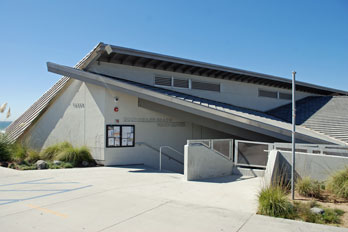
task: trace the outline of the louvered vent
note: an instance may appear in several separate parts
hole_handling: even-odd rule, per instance
[[[260,90],[259,88],[259,97],[260,97],[276,98],[277,100],[278,96],[278,92],[274,91]]]
[[[292,95],[287,93],[283,93],[279,92],[279,99],[290,100],[292,99]]]
[[[192,81],[192,89],[204,90],[211,91],[220,92],[220,84],[207,83],[205,82]]]
[[[186,79],[178,79],[174,78],[173,82],[173,86],[175,87],[184,88],[189,88],[189,81],[188,79],[184,80]]]
[[[171,77],[164,77],[156,76],[155,79],[155,85],[165,86],[169,86],[169,88],[172,84],[171,85],[172,79]]]

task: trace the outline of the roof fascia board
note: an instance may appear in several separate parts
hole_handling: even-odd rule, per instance
[[[113,52],[118,53],[129,55],[137,56],[152,59],[158,59],[169,62],[173,62],[182,64],[186,65],[199,66],[197,67],[216,69],[222,71],[231,72],[237,74],[248,75],[260,78],[291,84],[293,80],[285,78],[256,72],[255,72],[219,65],[198,61],[171,56],[155,53],[138,50],[129,48],[121,47],[113,45],[104,45],[104,48],[108,47],[107,49],[110,53],[110,47]],[[348,91],[338,90],[339,89],[330,88],[309,83],[298,81],[295,84],[311,88],[323,90],[343,94],[348,95]]]
[[[272,137],[283,135],[283,140],[289,140],[284,138],[291,136],[291,124],[272,120],[264,118],[262,118],[264,122],[257,120],[259,116],[248,115],[248,117],[244,116],[243,113],[232,111],[228,113],[214,109],[178,99],[133,85],[99,75],[83,71],[66,66],[56,64],[49,62],[47,62],[48,71],[66,76],[108,88],[120,91],[151,101],[191,113],[223,122],[234,126],[247,128],[246,129],[260,133],[266,134]],[[298,138],[307,141],[327,141],[332,139],[326,136],[321,136],[318,134],[304,128],[298,128],[297,132]],[[333,143],[338,143],[334,139]],[[278,126],[273,125],[277,122]]]

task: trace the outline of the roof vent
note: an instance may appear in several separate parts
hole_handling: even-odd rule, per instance
[[[192,89],[203,90],[211,91],[220,92],[220,84],[207,83],[207,82],[192,81],[192,87],[191,87]]]
[[[259,97],[264,97],[273,98],[277,99],[278,97],[278,92],[276,91],[271,91],[263,90],[259,89],[258,94]]]
[[[189,80],[187,79],[180,79],[174,78],[173,81],[173,85],[174,87],[183,88],[189,88]]]
[[[172,84],[172,78],[170,77],[165,77],[155,76],[155,85],[163,86],[167,86],[170,87]]]

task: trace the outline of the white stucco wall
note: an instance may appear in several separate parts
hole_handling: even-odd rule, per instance
[[[106,125],[110,124],[131,125],[135,125],[135,143],[143,142],[157,149],[161,146],[168,145],[183,153],[187,139],[213,138],[222,138],[230,137],[227,134],[177,119],[177,118],[144,108],[138,106],[138,98],[121,92],[115,91],[91,84],[86,84],[77,80],[71,80],[71,83],[31,128],[22,139],[32,147],[39,150],[56,143],[66,141],[70,142],[76,146],[87,145],[91,150],[92,154],[95,159],[104,161],[105,165],[145,164],[158,169],[159,157],[158,152],[146,146],[140,146],[121,148],[106,148]],[[171,161],[164,157],[163,163],[169,168]],[[166,150],[171,156],[181,156]],[[118,113],[113,111],[116,105],[119,109]],[[173,164],[173,169],[178,170],[177,164]],[[115,103],[114,97],[120,99]]]
[[[160,146],[170,146],[184,154],[184,146],[188,139],[207,137],[222,137],[224,133],[216,131],[186,122],[177,118],[144,108],[138,106],[138,98],[130,95],[115,91],[107,90],[106,93],[105,105],[108,106],[105,110],[105,119],[106,124],[115,124],[118,119],[120,125],[135,125],[135,139],[136,143],[145,143],[159,150]],[[158,152],[146,146],[136,146],[135,147],[117,148],[106,148],[105,155],[106,165],[119,165],[143,163],[153,167],[158,167],[159,161]],[[180,155],[165,149],[166,152],[180,160]],[[119,112],[114,112],[115,105],[119,108]],[[119,98],[118,102],[113,101],[115,97]]]
[[[46,147],[60,142],[67,141],[76,146],[80,146],[87,145],[90,149],[95,159],[103,159],[104,155],[104,112],[105,93],[104,88],[93,85],[86,84],[76,80],[70,80],[71,83],[57,99],[47,110],[22,138],[23,141],[33,148],[40,150]]]
[[[266,111],[291,102],[290,100],[275,99],[262,97],[258,97],[258,89],[274,91],[291,94],[291,90],[277,88],[264,86],[227,80],[217,79],[192,75],[145,68],[101,62],[93,64],[89,68],[89,70],[95,72],[118,77],[150,85],[154,85],[154,79],[155,75],[172,76],[179,78],[185,78],[215,83],[221,83],[221,92],[204,91],[200,90],[176,88],[171,88],[175,91],[210,99],[231,104],[238,106],[262,111]],[[301,99],[307,96],[311,96],[312,94],[297,91],[296,99]]]

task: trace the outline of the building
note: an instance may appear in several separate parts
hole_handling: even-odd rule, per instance
[[[291,124],[290,120],[291,98],[291,80],[274,76],[153,53],[99,43],[96,47],[79,62],[74,68],[47,62],[48,71],[63,75],[61,79],[39,99],[20,117],[7,128],[8,136],[12,141],[23,141],[38,150],[57,142],[68,141],[75,145],[86,145],[91,149],[93,156],[97,161],[106,165],[144,164],[154,167],[158,167],[158,153],[161,146],[169,146],[182,154],[188,139],[218,139],[227,138],[269,142],[291,142]],[[348,145],[348,138],[346,134],[348,124],[346,119],[348,102],[347,91],[332,89],[298,81],[296,98],[299,104],[297,135],[297,141],[303,143]],[[165,155],[162,161],[171,165],[173,169],[182,170],[183,158],[178,155]]]

